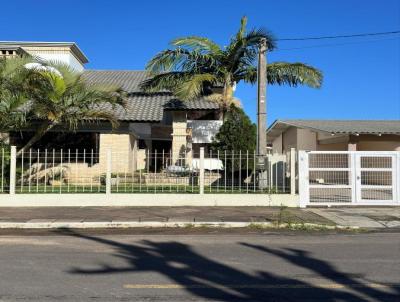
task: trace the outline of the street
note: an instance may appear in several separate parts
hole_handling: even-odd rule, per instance
[[[84,234],[79,231],[66,230],[61,234],[50,236],[0,235],[0,301],[295,301],[400,301],[400,233],[343,234],[291,234],[287,233],[207,234],[154,234],[131,235],[123,234]]]

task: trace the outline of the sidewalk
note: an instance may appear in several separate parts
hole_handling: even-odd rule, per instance
[[[334,208],[312,209],[308,209],[308,210],[329,220],[338,225],[345,226],[356,226],[360,228],[400,228],[400,207],[359,207],[355,208]]]
[[[400,208],[311,208],[307,209],[268,207],[21,207],[16,208],[0,208],[0,228],[4,229],[9,228],[117,228],[140,227],[172,227],[197,226],[244,227],[256,224],[262,224],[267,227],[291,225],[308,225],[345,228],[400,228]]]

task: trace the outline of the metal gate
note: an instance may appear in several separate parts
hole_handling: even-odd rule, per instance
[[[299,182],[300,204],[303,207],[311,205],[400,205],[400,152],[392,152],[332,151],[299,151]]]

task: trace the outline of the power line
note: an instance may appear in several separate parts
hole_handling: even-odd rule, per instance
[[[287,38],[275,39],[278,41],[295,41],[314,40],[330,39],[347,38],[359,37],[374,36],[389,35],[398,34],[400,33],[400,29],[396,31],[381,32],[369,33],[354,34],[348,35],[342,35],[328,36],[312,37],[292,38]]]
[[[379,39],[363,41],[338,43],[323,44],[307,46],[302,47],[282,48],[283,49],[277,48],[278,49],[274,50],[274,54],[276,52],[292,50],[297,50],[313,48],[333,47],[340,46],[352,45],[357,44],[370,43],[382,41],[390,41],[399,39],[400,37],[397,37],[395,38]]]

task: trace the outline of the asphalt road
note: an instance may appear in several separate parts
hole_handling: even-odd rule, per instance
[[[293,301],[400,301],[400,233],[303,235],[281,234],[154,235],[84,235],[70,231],[64,236],[0,236],[0,301]]]

